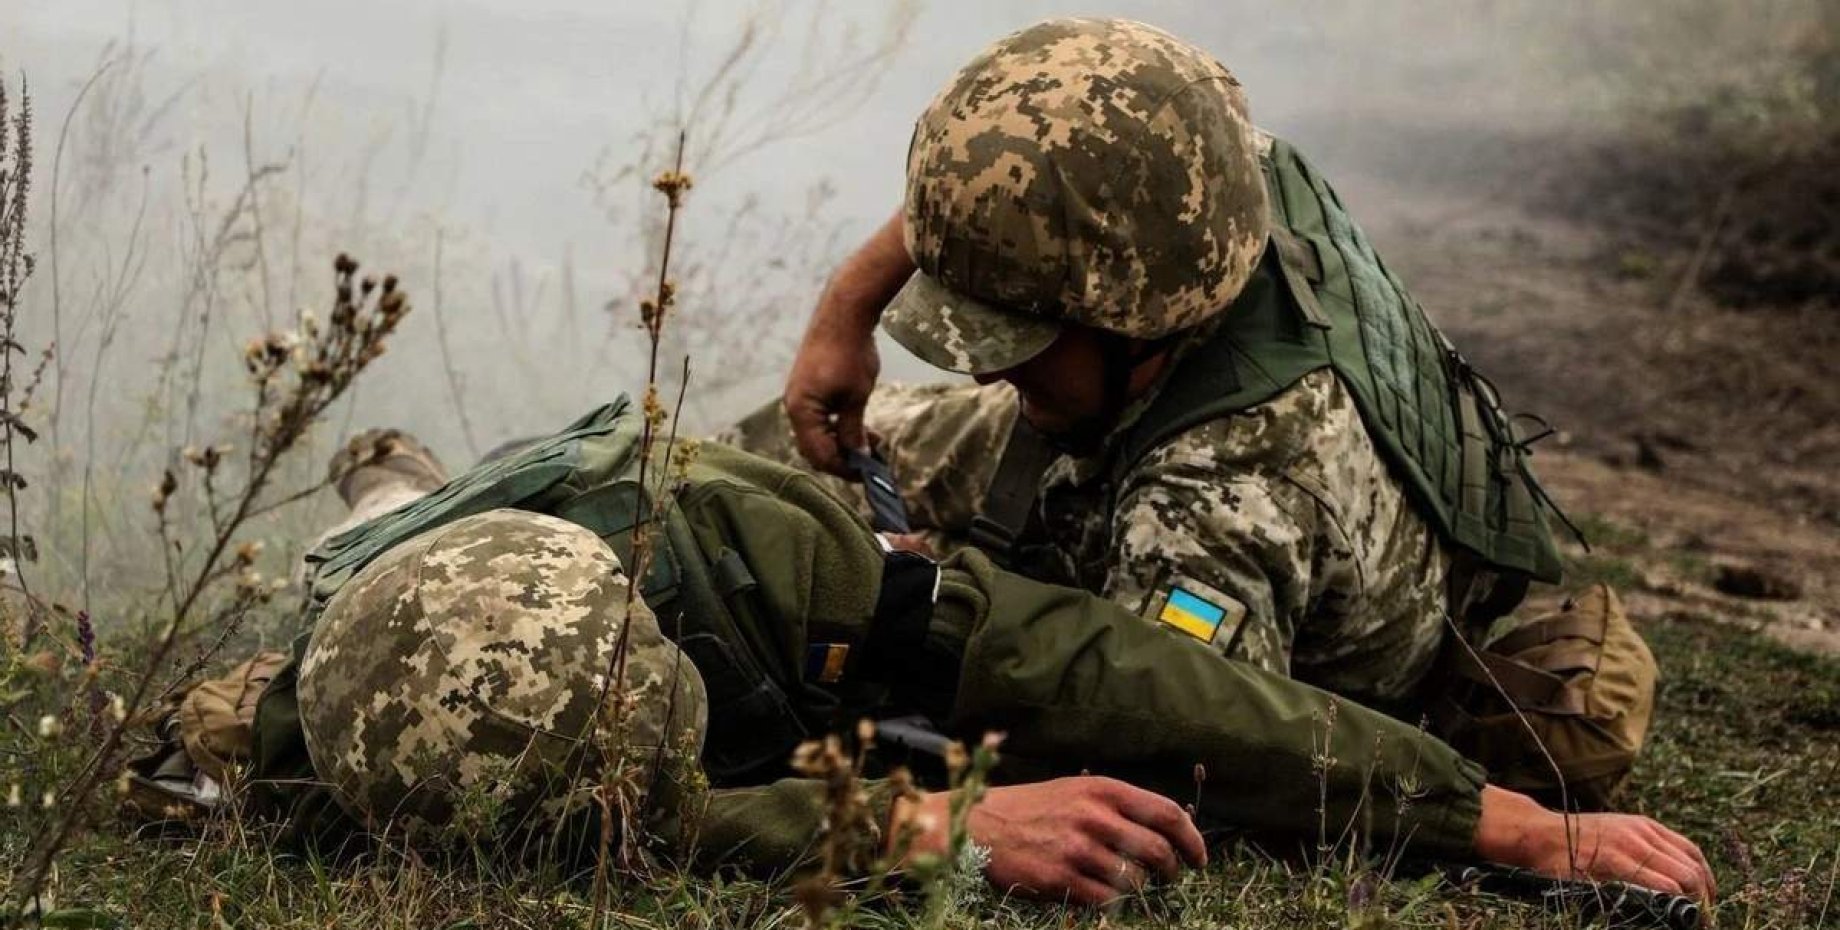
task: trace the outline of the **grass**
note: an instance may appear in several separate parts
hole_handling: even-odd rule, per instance
[[[162,927],[532,927],[709,928],[797,926],[802,920],[790,883],[692,876],[667,869],[649,880],[615,882],[611,911],[595,925],[587,881],[464,857],[447,863],[400,854],[336,864],[301,858],[258,825],[227,820],[186,841],[134,840],[107,824],[72,847],[54,884],[55,904],[81,926]],[[1677,827],[1703,845],[1719,875],[1723,892],[1720,927],[1800,927],[1840,919],[1834,872],[1840,860],[1840,804],[1831,787],[1840,783],[1840,663],[1784,649],[1757,635],[1707,625],[1671,623],[1645,627],[1664,670],[1657,720],[1625,804]],[[1422,879],[1380,881],[1359,862],[1311,866],[1284,864],[1245,848],[1218,856],[1209,869],[1098,914],[1023,902],[993,901],[947,908],[943,925],[1043,928],[1071,926],[1398,927],[1575,927],[1579,918],[1544,913],[1525,904],[1450,892]],[[926,925],[920,892],[895,890],[854,911],[853,926],[897,928]]]
[[[1575,588],[1602,581],[1623,592],[1640,589],[1644,583],[1642,571],[1629,556],[1647,551],[1650,540],[1645,532],[1594,513],[1584,513],[1575,518],[1576,527],[1592,547],[1588,553],[1573,545],[1566,546],[1565,562],[1567,586]]]

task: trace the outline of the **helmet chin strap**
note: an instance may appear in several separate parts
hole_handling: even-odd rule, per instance
[[[1143,366],[1163,353],[1175,338],[1171,333],[1148,341],[1105,331],[1101,345],[1104,366],[1103,379],[1104,402],[1107,420],[1115,420],[1135,398],[1131,394],[1132,381]]]
[[[1063,452],[1076,456],[1087,455],[1097,451],[1100,444],[1115,426],[1120,416],[1134,399],[1131,394],[1132,381],[1143,365],[1160,355],[1174,339],[1173,334],[1150,340],[1141,340],[1111,332],[1102,332],[1100,346],[1102,357],[1101,379],[1103,406],[1100,412],[1063,434],[1045,437],[1051,445]]]

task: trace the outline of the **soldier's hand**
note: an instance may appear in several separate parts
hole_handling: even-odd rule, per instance
[[[895,550],[915,553],[936,560],[938,556],[924,535],[920,533],[897,533],[883,532],[878,534]]]
[[[1710,903],[1716,893],[1716,883],[1709,864],[1695,843],[1646,816],[1612,813],[1592,813],[1563,816],[1518,793],[1490,786],[1484,788],[1476,844],[1477,855],[1488,861],[1527,868],[1555,878],[1627,882],[1660,891],[1688,895]]]
[[[844,449],[869,449],[870,439],[863,422],[864,411],[881,369],[873,334],[882,310],[915,269],[902,244],[901,218],[898,212],[834,272],[811,318],[790,371],[782,398],[799,452],[817,469],[853,480],[858,477],[844,462]]]
[[[1172,800],[1114,779],[1085,776],[991,789],[968,816],[971,841],[991,850],[985,877],[997,891],[1092,905],[1104,903],[1139,889],[1153,879],[1172,879],[1185,867],[1200,867],[1206,864],[1206,850],[1201,835],[1186,812]],[[949,793],[939,792],[926,795],[920,803],[922,830],[909,853],[946,850]]]
[[[857,338],[833,332],[820,332],[817,316],[804,337],[787,380],[783,401],[799,452],[816,469],[856,481],[860,477],[844,462],[845,449],[869,449],[870,441],[863,424],[865,406],[879,374],[879,356],[871,333]]]

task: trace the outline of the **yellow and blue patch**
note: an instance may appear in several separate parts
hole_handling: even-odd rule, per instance
[[[1228,612],[1223,606],[1211,603],[1194,593],[1180,586],[1172,586],[1158,618],[1162,622],[1202,641],[1212,643]]]
[[[1240,602],[1206,585],[1178,576],[1150,599],[1143,614],[1146,618],[1171,627],[1203,643],[1213,644],[1222,640],[1221,633],[1223,629],[1231,634],[1245,617],[1246,609]]]

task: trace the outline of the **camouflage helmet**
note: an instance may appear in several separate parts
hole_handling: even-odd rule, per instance
[[[1054,19],[1001,39],[962,69],[919,118],[909,150],[905,207],[905,245],[919,268],[883,316],[889,334],[928,363],[951,371],[983,375],[1020,365],[1052,344],[1066,321],[1146,340],[1198,325],[1224,310],[1251,276],[1269,234],[1266,192],[1242,88],[1230,72],[1205,52],[1153,27],[1118,19]]]
[[[629,583],[618,558],[604,542],[583,527],[545,515],[496,509],[429,530],[388,550],[345,584],[320,617],[301,660],[297,693],[301,726],[313,767],[345,810],[363,822],[416,834],[457,824],[459,809],[491,811],[487,828],[550,827],[588,809],[605,761],[617,756],[638,761],[651,782],[637,785],[659,812],[675,799],[673,788],[699,754],[708,711],[701,675],[663,635],[651,609],[628,593]],[[627,651],[620,683],[610,687],[607,674],[624,631]]]

